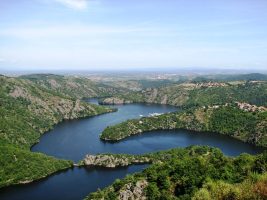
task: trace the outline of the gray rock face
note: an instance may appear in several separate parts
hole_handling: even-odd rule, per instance
[[[101,166],[110,168],[114,168],[120,166],[127,166],[131,164],[145,163],[149,163],[150,161],[150,159],[146,157],[140,157],[136,158],[135,156],[117,155],[107,155],[103,154],[99,155],[91,155],[87,154],[84,160],[84,165],[91,166]]]
[[[135,185],[134,185],[131,183],[125,185],[123,190],[122,188],[119,193],[119,200],[144,200],[146,199],[145,192],[146,191],[144,191],[148,184],[149,183],[145,180],[139,180],[141,181],[137,181]]]
[[[86,155],[85,159],[84,160],[85,165],[94,165],[96,158],[96,156],[92,155]]]
[[[107,98],[102,101],[101,104],[106,105],[115,105],[128,104],[133,102],[129,101],[116,97],[109,97],[111,98]]]
[[[242,110],[249,112],[257,112],[255,111],[263,112],[267,111],[267,108],[263,106],[257,107],[259,106],[248,104],[250,103],[240,102],[235,102],[238,107]]]

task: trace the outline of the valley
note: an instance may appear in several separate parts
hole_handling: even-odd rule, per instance
[[[1,199],[14,199],[29,198],[42,199],[42,194],[46,191],[49,195],[49,199],[57,199],[59,194],[66,199],[81,199],[101,186],[102,189],[110,184],[117,178],[123,178],[126,174],[141,171],[149,164],[151,168],[171,162],[177,155],[182,162],[188,159],[185,155],[193,149],[198,148],[200,152],[221,152],[216,149],[204,147],[188,147],[193,145],[207,145],[222,149],[225,165],[233,160],[227,156],[237,156],[243,152],[260,155],[250,157],[245,159],[257,160],[260,156],[266,146],[266,83],[262,81],[258,82],[252,81],[246,82],[215,84],[207,82],[197,83],[187,80],[181,83],[173,83],[149,89],[144,87],[138,90],[118,84],[105,82],[101,83],[78,77],[69,77],[47,74],[37,74],[15,78],[1,77],[1,142],[1,162],[4,167],[1,172],[1,187],[17,184],[27,184],[4,188],[0,194]],[[114,198],[125,193],[123,187],[113,190],[111,185],[100,193],[92,193],[89,199]],[[125,178],[120,185],[131,184],[138,180],[138,188],[145,181],[144,189],[152,187],[144,172]],[[232,182],[227,177],[222,184],[239,184],[243,181],[250,180],[250,171],[254,171],[253,162],[242,179],[238,178]],[[49,193],[57,181],[66,181],[65,187],[59,187],[57,193]],[[63,194],[64,188],[76,188],[75,184],[70,180],[77,180],[82,183],[76,191],[70,190]],[[97,180],[103,175],[97,173],[110,174],[110,178],[100,184]],[[224,90],[226,98],[219,97],[209,98],[211,94],[223,94]],[[158,187],[157,195],[168,193],[171,199],[172,193],[164,192]],[[90,161],[82,162],[86,154],[91,154]],[[203,188],[210,196],[215,195],[213,191]],[[196,188],[187,194],[197,195]],[[168,150],[176,147],[187,147],[186,149]],[[201,154],[196,153],[195,158],[200,160]],[[99,106],[97,100],[101,104],[108,104],[108,107]],[[205,162],[211,162],[212,157],[207,157]],[[217,184],[217,179],[213,177],[212,184]],[[227,96],[229,94],[234,98],[230,101]],[[140,194],[148,195],[147,189]],[[149,134],[139,135],[149,130]],[[45,179],[41,178],[56,173]],[[244,105],[238,102],[249,102]],[[114,168],[107,171],[103,168]],[[43,179],[32,183],[28,183],[39,179]],[[107,189],[113,191],[106,194]],[[94,157],[99,154],[104,157]],[[254,181],[249,187],[254,187]],[[112,100],[118,97],[119,101]],[[12,122],[17,122],[15,127]],[[100,100],[91,99],[96,97]],[[111,100],[105,101],[109,97]],[[137,134],[136,136],[126,137]],[[111,197],[106,195],[110,193]],[[261,168],[265,167],[264,163]]]
[[[138,0],[132,1],[112,0],[0,0],[0,200],[187,200],[267,200],[267,35],[267,0],[188,1],[184,0]]]

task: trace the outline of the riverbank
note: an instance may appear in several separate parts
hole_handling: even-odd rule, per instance
[[[267,146],[267,111],[261,111],[249,112],[241,109],[235,105],[227,104],[225,105],[219,105],[206,107],[194,108],[180,112],[164,114],[158,116],[146,117],[139,119],[128,120],[116,125],[108,127],[103,131],[100,137],[102,140],[109,141],[118,141],[130,136],[155,130],[164,130],[183,129],[206,132],[214,132],[230,136],[255,145],[265,147]]]
[[[16,145],[10,144],[0,141],[1,146],[0,155],[0,161],[2,169],[1,168],[0,175],[1,179],[0,184],[0,188],[12,185],[29,183],[39,179],[41,179],[57,172],[74,166],[73,161],[60,159],[40,153],[31,152],[29,148],[22,148]],[[115,111],[115,109],[107,109],[106,112],[102,111],[95,114],[91,113],[85,114],[79,117],[77,115],[76,119],[80,118],[85,118],[103,114]],[[61,122],[60,120],[52,126],[49,130],[52,130],[55,125]],[[36,141],[33,145],[34,145],[38,142]]]
[[[4,144],[0,146],[0,161],[1,165],[0,176],[1,177],[0,182],[0,188],[12,185],[29,183],[39,179],[41,179],[56,172],[69,168],[73,166],[73,162],[71,161],[57,159],[53,157],[40,153],[33,153],[26,149],[22,149],[11,145]]]
[[[131,165],[138,164],[150,164],[161,163],[167,160],[177,158],[175,159],[179,159],[179,156],[182,152],[187,154],[191,151],[195,151],[197,148],[197,151],[204,151],[208,150],[215,149],[207,146],[199,146],[195,145],[190,147],[184,148],[175,148],[168,150],[163,150],[159,151],[140,155],[122,154],[113,154],[109,153],[105,154],[101,154],[93,155],[87,154],[84,159],[80,161],[80,162],[76,165],[80,167],[84,166],[99,167],[111,168],[124,167]]]
[[[27,148],[21,148],[15,145],[9,144],[4,142],[0,142],[1,146],[0,153],[0,161],[2,169],[0,172],[1,181],[0,182],[0,188],[12,185],[29,183],[39,179],[41,179],[57,172],[74,166],[74,162],[69,160],[58,159],[54,157],[45,155],[46,154],[32,152]],[[107,109],[107,112],[100,112],[95,115],[89,112],[88,115],[83,115],[76,118],[85,118],[103,114],[115,111],[115,109]],[[51,127],[53,127],[62,121],[60,120]],[[52,128],[49,129],[52,130]]]

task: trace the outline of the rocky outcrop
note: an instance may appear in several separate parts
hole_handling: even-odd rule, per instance
[[[61,87],[59,83],[54,79],[50,79],[52,80],[48,80],[49,85],[50,83],[51,88],[56,89]]]
[[[161,104],[165,105],[166,103],[167,105],[168,100],[168,96],[166,95],[164,95],[160,103]]]
[[[199,87],[207,88],[216,87],[224,87],[228,85],[226,83],[214,82],[204,82],[202,83],[197,83],[196,86]]]
[[[236,105],[242,110],[250,112],[255,112],[257,111],[262,112],[267,111],[267,108],[263,106],[259,106],[259,107],[255,105],[252,105],[248,103],[242,102],[244,103],[240,102],[236,102]]]
[[[156,88],[150,88],[152,89],[148,89],[147,91],[149,95],[146,101],[149,103],[153,103],[156,102],[156,98],[158,97],[158,89]]]
[[[82,163],[83,165],[90,166],[100,166],[109,168],[113,168],[121,166],[127,166],[132,164],[149,163],[152,161],[147,157],[143,156],[125,155],[115,155],[107,154],[91,155],[87,154]]]
[[[21,88],[23,87],[16,86],[12,92],[11,91],[9,95],[15,98],[20,98],[18,97],[27,98],[29,95],[25,89]]]
[[[119,200],[145,200],[146,198],[145,193],[145,189],[148,185],[148,182],[145,180],[139,180],[141,181],[137,181],[135,185],[133,183],[129,183],[124,186],[123,189],[120,190],[119,195]]]
[[[116,105],[127,104],[132,103],[132,101],[126,100],[116,97],[109,97],[111,98],[107,98],[101,101],[100,104],[105,105]]]

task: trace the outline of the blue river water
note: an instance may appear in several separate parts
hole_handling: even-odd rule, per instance
[[[260,153],[262,149],[229,137],[223,135],[212,133],[198,133],[191,131],[182,130],[162,131],[154,131],[140,135],[136,135],[115,143],[104,142],[99,139],[99,134],[107,127],[119,123],[128,119],[139,118],[143,116],[147,116],[153,113],[163,113],[179,111],[176,107],[164,105],[148,104],[128,104],[128,105],[113,106],[119,109],[117,112],[105,114],[88,118],[75,120],[65,121],[55,126],[55,128],[42,136],[39,143],[33,146],[31,150],[37,152],[41,152],[59,158],[68,159],[77,162],[82,159],[87,154],[108,153],[119,153],[140,154],[178,147],[184,147],[192,145],[207,145],[220,148],[226,155],[235,156],[245,152],[253,154]],[[24,200],[27,199],[49,200],[58,199],[83,199],[87,194],[110,184],[117,178],[123,178],[127,174],[141,171],[149,165],[135,165],[132,166],[114,169],[76,167],[60,172],[41,180],[29,184],[9,187],[0,190],[0,199]],[[91,99],[90,103],[97,103],[97,100]]]

